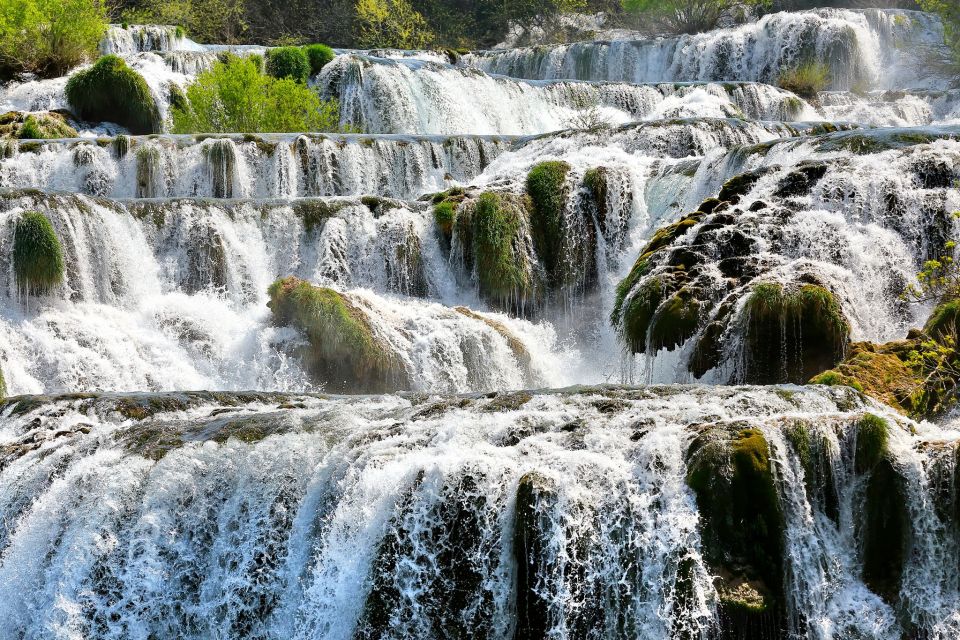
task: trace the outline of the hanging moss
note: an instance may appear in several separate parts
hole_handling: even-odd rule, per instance
[[[469,222],[470,230],[467,238],[472,241],[472,254],[481,294],[488,300],[502,308],[515,308],[529,301],[535,301],[537,296],[536,284],[533,280],[532,269],[520,247],[522,240],[519,236],[523,223],[521,218],[522,212],[519,207],[508,205],[498,193],[486,192],[477,197],[472,213],[464,220]]]
[[[13,252],[13,261],[18,287],[28,295],[42,295],[48,293],[63,281],[65,266],[62,246],[54,228],[46,216],[37,212],[27,212],[16,222]]]
[[[817,285],[807,284],[787,289],[776,283],[763,283],[755,285],[744,309],[745,324],[743,342],[745,367],[741,374],[742,382],[759,384],[804,383],[816,374],[832,367],[842,360],[849,341],[849,326],[834,296],[826,289]]]
[[[213,139],[209,144],[204,145],[203,149],[207,162],[207,169],[211,182],[213,198],[233,198],[233,189],[235,180],[237,163],[236,148],[231,139]]]
[[[6,399],[7,389],[5,378],[3,372],[2,366],[0,366],[0,400]]]
[[[128,128],[132,134],[145,134],[158,133],[161,129],[160,113],[148,86],[142,76],[130,68],[122,58],[114,55],[102,56],[90,69],[76,73],[66,84],[66,95],[71,107],[80,119],[96,122],[114,122]]]
[[[691,289],[685,287],[665,301],[656,311],[649,330],[649,339],[651,351],[655,353],[661,349],[671,350],[681,346],[696,333],[701,321],[701,317],[704,306],[696,297]]]
[[[366,315],[348,297],[331,289],[313,286],[296,278],[292,277],[276,281],[269,289],[270,306],[276,325],[296,327],[305,333],[310,345],[304,356],[317,380],[333,391],[389,392],[409,387],[409,380],[401,359],[376,336]]]
[[[531,229],[537,253],[546,270],[550,284],[555,287],[567,281],[564,263],[567,227],[566,212],[568,193],[566,182],[570,169],[570,165],[560,161],[549,161],[538,164],[531,169],[526,180],[526,188],[532,204],[531,221]]]
[[[127,155],[130,149],[130,140],[128,136],[122,134],[115,137],[112,142],[112,147],[115,158],[122,159]]]
[[[608,225],[609,209],[608,211],[609,188],[609,170],[605,167],[598,167],[587,171],[584,175],[583,183],[585,187],[590,194],[596,208],[597,216],[597,221],[603,234],[609,233]]]
[[[457,215],[457,203],[450,201],[442,201],[433,207],[434,220],[440,237],[442,247],[445,251],[449,251],[452,239],[454,226]]]
[[[687,483],[695,493],[700,514],[705,557],[713,573],[719,576],[720,618],[726,637],[755,637],[744,633],[757,626],[765,626],[774,631],[783,625],[784,519],[770,461],[769,447],[762,430],[721,426],[706,429],[693,442],[687,456],[688,470]]]
[[[652,277],[643,282],[637,291],[631,294],[620,312],[621,316],[620,331],[622,336],[633,353],[642,353],[646,351],[647,343],[647,337],[651,323],[657,310],[665,297],[664,284],[662,278]]]
[[[301,47],[280,47],[267,50],[266,67],[267,73],[275,78],[282,79],[291,79],[305,85],[309,79],[311,71],[311,65],[306,52]]]

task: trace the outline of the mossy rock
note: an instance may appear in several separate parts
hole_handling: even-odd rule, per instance
[[[749,192],[764,175],[772,170],[771,168],[764,168],[741,174],[730,179],[724,184],[718,196],[718,200],[737,204]]]
[[[672,350],[683,345],[686,341],[695,335],[700,325],[706,305],[698,299],[693,290],[685,287],[663,302],[657,310],[651,322],[649,332],[649,339],[651,350],[653,354],[662,349]]]
[[[720,597],[720,619],[726,633],[721,637],[753,637],[742,633],[762,624],[774,631],[783,625],[784,600],[784,548],[785,522],[771,464],[768,442],[761,430],[744,425],[707,426],[694,440],[687,454],[687,483],[695,493],[700,516],[704,556],[713,574],[719,577],[717,587]]]
[[[458,204],[451,200],[445,200],[434,205],[433,210],[434,220],[443,250],[449,252],[452,243],[453,231],[457,215]]]
[[[891,604],[898,602],[902,576],[911,541],[910,515],[906,505],[907,498],[904,478],[900,474],[889,451],[889,424],[877,415],[867,414],[855,425],[856,446],[854,463],[856,474],[868,477],[859,529],[862,542],[863,582],[875,593]]]
[[[56,112],[26,113],[17,112],[9,112],[0,117],[0,137],[27,140],[74,138],[78,137],[78,132],[68,123],[67,119],[62,113]]]
[[[269,288],[270,306],[276,324],[282,326],[294,326],[306,335],[311,346],[302,355],[318,382],[326,385],[327,390],[342,392],[356,391],[375,393],[389,392],[409,388],[410,384],[408,375],[400,357],[377,337],[365,313],[348,296],[328,288],[317,287],[296,278],[290,277],[276,282]]]
[[[54,227],[46,216],[38,212],[25,212],[16,223],[14,236],[13,261],[18,287],[28,295],[45,295],[63,282],[65,266],[63,249]]]
[[[741,382],[757,384],[804,383],[820,372],[833,367],[843,359],[849,342],[850,327],[837,301],[830,291],[819,285],[807,284],[786,287],[777,283],[761,283],[754,286],[743,310],[743,357],[744,367],[740,374]]]
[[[951,300],[942,303],[937,306],[928,320],[924,328],[924,332],[928,335],[936,339],[942,339],[946,337],[955,338],[960,338],[960,304],[960,300]]]
[[[2,366],[0,366],[0,400],[5,400],[7,393],[7,388]]]
[[[605,167],[598,167],[587,171],[584,175],[583,184],[589,193],[596,207],[597,213],[597,220],[602,232],[606,235],[609,231],[607,227],[609,190],[609,170]]]
[[[531,367],[532,360],[530,352],[523,343],[507,326],[502,323],[479,314],[466,307],[459,306],[454,308],[454,311],[466,317],[482,322],[502,336],[507,343],[509,347],[520,367],[525,373],[529,381],[532,378]]]
[[[114,122],[125,127],[133,134],[150,134],[160,132],[162,127],[160,113],[148,85],[141,75],[129,67],[123,59],[113,54],[102,57],[89,69],[77,73],[71,77],[66,86],[66,93],[69,104],[80,119],[95,122]]]
[[[535,473],[529,473],[520,479],[517,491],[513,531],[513,554],[516,565],[516,616],[517,624],[513,636],[514,640],[538,640],[548,637],[551,626],[551,609],[549,596],[537,587],[551,568],[549,562],[551,538],[553,534],[550,514],[558,499],[555,488],[547,479]]]
[[[828,168],[827,164],[822,162],[803,163],[781,179],[773,195],[778,198],[797,197],[808,195],[816,184],[825,176]]]
[[[531,219],[531,229],[537,253],[546,270],[550,286],[559,286],[567,280],[565,257],[567,242],[566,208],[569,190],[566,184],[567,177],[571,169],[570,165],[561,161],[546,161],[538,164],[531,169],[526,179],[526,188],[532,204]]]

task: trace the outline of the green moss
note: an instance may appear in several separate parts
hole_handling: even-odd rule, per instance
[[[836,371],[827,371],[811,379],[809,383],[813,385],[834,386],[848,386],[862,393],[864,390],[863,386],[856,380],[845,376]]]
[[[644,353],[647,349],[647,337],[653,320],[657,310],[665,298],[664,285],[662,279],[654,277],[646,280],[642,283],[637,291],[631,294],[621,311],[620,333],[633,353]]]
[[[13,261],[18,287],[29,295],[41,295],[49,292],[64,280],[64,258],[62,246],[54,228],[46,216],[37,212],[27,212],[16,222],[13,253]]]
[[[739,203],[740,199],[750,191],[759,180],[770,169],[762,169],[744,173],[729,179],[723,186],[718,196],[719,200],[729,202],[735,204]]]
[[[930,336],[938,339],[946,337],[960,337],[960,325],[958,325],[958,317],[960,317],[960,300],[950,300],[937,306],[925,325],[924,330]]]
[[[472,252],[481,295],[502,308],[507,308],[536,299],[536,285],[532,278],[530,266],[518,248],[518,236],[522,226],[521,213],[517,206],[508,206],[500,195],[493,192],[485,192],[477,198],[470,220],[470,235],[472,239]]]
[[[0,400],[6,399],[7,389],[5,378],[2,367],[0,367]]]
[[[122,134],[115,137],[112,142],[113,155],[118,159],[123,159],[129,151],[130,147],[130,140],[128,136]]]
[[[857,472],[861,474],[866,473],[876,467],[887,454],[889,441],[889,427],[884,419],[872,414],[867,414],[856,424],[856,439],[855,464]]]
[[[161,128],[160,114],[146,81],[136,72],[128,67],[123,59],[114,55],[102,56],[90,69],[76,73],[66,84],[67,99],[77,116],[84,120],[99,122],[109,121],[122,125],[135,134],[147,134],[159,132]]]
[[[649,328],[649,340],[651,352],[655,353],[661,349],[671,350],[682,345],[695,334],[700,324],[704,305],[698,300],[690,289],[684,288],[662,303],[656,311]]]
[[[322,44],[312,44],[304,47],[304,51],[307,57],[309,63],[311,75],[316,75],[330,62],[335,58],[335,53],[333,49],[326,45]]]
[[[301,47],[280,47],[268,50],[266,62],[266,71],[270,76],[280,79],[291,79],[297,82],[305,84],[309,79],[311,71],[311,65],[306,52]]]
[[[341,205],[333,204],[325,200],[319,199],[299,199],[294,202],[292,206],[295,216],[301,219],[308,234],[315,229],[323,227],[327,220],[335,216]]]
[[[434,206],[433,211],[434,219],[441,241],[442,246],[445,251],[449,251],[451,245],[454,226],[457,214],[457,203],[450,201],[442,201]]]
[[[607,219],[609,212],[607,207],[609,192],[609,170],[604,167],[598,167],[587,171],[584,175],[583,182],[584,186],[590,194],[596,207],[598,222],[603,233],[607,233]]]
[[[849,326],[835,297],[827,290],[817,285],[808,284],[785,290],[781,284],[764,283],[755,285],[743,311],[745,320],[743,382],[760,384],[801,383],[808,381],[815,375],[834,366],[842,360],[849,340]]]
[[[808,62],[797,66],[783,70],[780,74],[777,83],[779,87],[806,98],[814,98],[829,86],[831,73],[829,65],[818,62]]]
[[[276,281],[269,289],[270,305],[276,325],[295,326],[306,334],[310,347],[304,355],[312,371],[328,389],[342,391],[386,392],[406,388],[410,383],[400,358],[377,338],[367,317],[349,298],[331,289],[313,286],[306,282],[292,277]]]
[[[707,429],[695,439],[688,453],[687,483],[695,493],[700,514],[705,557],[713,573],[720,576],[718,587],[721,597],[722,614],[731,617],[735,625],[748,624],[752,616],[740,621],[742,614],[762,614],[776,619],[783,606],[784,519],[769,456],[769,446],[762,430],[721,426]]]
[[[68,138],[78,137],[77,131],[67,123],[66,117],[57,112],[33,113],[9,112],[0,117],[0,137],[7,138],[16,138],[22,140],[34,140]]]
[[[532,234],[537,253],[545,267],[550,283],[555,286],[562,284],[568,279],[565,270],[564,260],[567,226],[565,222],[565,215],[568,193],[566,181],[571,168],[567,163],[559,161],[547,161],[536,165],[529,172],[526,182],[526,188],[532,202],[531,223]]]

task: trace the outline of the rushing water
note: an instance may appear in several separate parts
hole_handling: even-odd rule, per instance
[[[748,293],[759,283],[815,282],[833,292],[855,340],[893,341],[924,322],[931,309],[903,304],[900,293],[960,229],[960,92],[926,60],[942,46],[943,28],[933,16],[908,10],[822,10],[768,15],[755,23],[683,38],[581,43],[472,53],[453,61],[438,51],[343,51],[310,83],[342,104],[342,120],[362,134],[128,135],[110,123],[77,123],[77,139],[5,142],[0,150],[0,371],[10,399],[0,402],[0,638],[46,639],[175,638],[420,638],[944,640],[960,636],[960,452],[951,426],[912,422],[847,387],[740,387]],[[609,320],[618,286],[658,229],[675,222],[746,174],[736,207],[703,217],[648,264],[650,279],[687,270],[684,282],[707,308],[704,322],[682,343],[632,356]],[[327,396],[350,383],[323,377],[305,356],[323,345],[308,330],[280,322],[267,289],[289,275],[331,292],[400,371],[391,396]],[[695,481],[705,459],[716,465],[711,491],[735,479],[736,442],[759,438],[776,509],[776,554],[758,571],[731,548],[719,561],[708,502]],[[165,115],[173,85],[184,86],[226,52],[259,55],[265,48],[198,45],[169,26],[112,26],[101,46],[141,71]],[[458,202],[457,216],[474,216],[486,191],[517,221],[508,244],[511,271],[528,279],[526,289],[493,295],[469,225],[445,227],[434,215],[439,191]],[[45,214],[64,248],[65,281],[42,296],[19,287],[13,257],[17,222],[30,210]],[[526,197],[528,173],[544,160],[565,162],[558,244],[564,279],[553,282]],[[24,112],[66,108],[65,78],[17,81],[0,88],[0,107]],[[780,70],[813,56],[830,64],[831,90],[804,99],[775,86]],[[718,323],[722,349],[710,368],[692,367],[693,346]],[[871,420],[882,420],[888,437],[879,462],[865,467],[862,444]],[[754,618],[729,603],[768,598],[775,604]],[[876,548],[889,554],[877,570]]]

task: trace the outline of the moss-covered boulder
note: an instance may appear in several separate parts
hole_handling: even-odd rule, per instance
[[[0,116],[0,137],[4,138],[31,139],[47,139],[70,138],[78,137],[78,132],[69,124],[65,115],[56,111],[35,113],[9,112]]]
[[[806,284],[785,286],[778,283],[761,283],[754,286],[743,310],[743,370],[740,374],[740,382],[759,384],[804,383],[819,372],[832,367],[842,361],[849,342],[850,329],[838,302],[830,291],[820,285]]]
[[[567,242],[566,234],[567,230],[566,211],[569,192],[567,185],[567,178],[571,168],[565,161],[546,161],[538,164],[531,169],[526,179],[526,188],[532,204],[531,217],[531,228],[536,250],[546,270],[550,284],[555,286],[564,282],[567,276],[564,272],[567,265],[563,264]]]
[[[6,399],[7,389],[6,382],[3,371],[2,365],[0,365],[0,400]]]
[[[549,595],[538,587],[543,577],[543,572],[550,570],[549,551],[552,534],[552,524],[550,516],[558,499],[555,489],[547,479],[535,473],[529,473],[520,479],[517,491],[513,532],[513,554],[517,569],[516,578],[516,625],[513,638],[517,640],[538,640],[549,636],[551,616]]]
[[[497,308],[518,313],[526,313],[536,309],[542,304],[543,278],[530,237],[527,202],[512,195],[485,191],[477,197],[466,201],[456,215],[454,235],[458,243],[459,255],[467,269],[475,276],[481,296]]]
[[[694,440],[687,454],[687,483],[695,494],[700,517],[704,556],[712,572],[717,578],[716,585],[720,598],[721,638],[777,637],[784,624],[784,518],[771,464],[769,446],[762,430],[738,424],[705,426]],[[764,628],[771,634],[766,636],[752,634]]]
[[[65,265],[63,249],[54,227],[46,216],[38,212],[25,212],[16,223],[14,236],[13,261],[16,278],[19,289],[28,295],[45,295],[64,280]]]
[[[957,323],[960,318],[960,300],[949,300],[938,305],[933,312],[927,322],[924,328],[924,332],[928,335],[936,339],[951,338],[955,339],[960,337],[960,324]]]
[[[859,538],[862,542],[863,580],[869,588],[890,603],[898,602],[904,566],[909,553],[911,530],[904,479],[898,471],[889,450],[890,427],[886,421],[876,415],[866,414],[855,426],[854,468],[857,474],[866,477],[866,487],[858,527]]]
[[[162,125],[160,113],[148,85],[141,75],[129,67],[123,59],[115,55],[108,55],[100,58],[91,68],[74,74],[66,84],[66,95],[71,108],[80,119],[95,122],[112,122],[125,126],[132,134],[147,134],[160,132]]]
[[[269,289],[270,301],[268,305],[273,313],[274,322],[279,326],[294,326],[305,334],[310,346],[301,355],[318,383],[324,384],[327,390],[341,392],[355,391],[377,393],[407,389],[410,385],[408,375],[400,357],[377,336],[366,314],[346,295],[328,288],[317,287],[296,278],[291,277],[276,281]]]
[[[454,226],[457,215],[458,203],[450,200],[444,200],[434,205],[433,210],[434,220],[439,238],[441,243],[441,247],[445,252],[449,252],[451,246]]]

